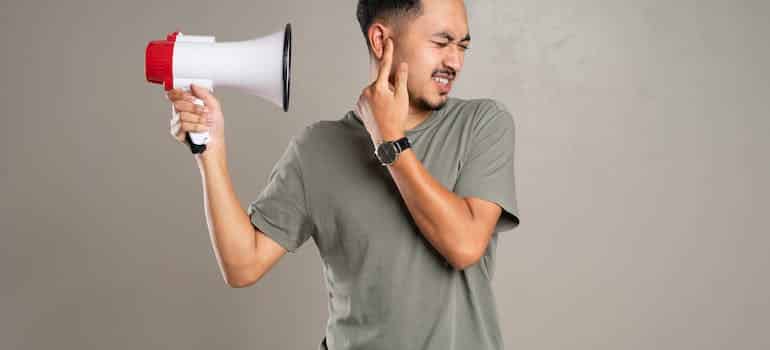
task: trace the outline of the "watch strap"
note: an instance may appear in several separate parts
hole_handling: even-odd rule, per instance
[[[404,150],[411,147],[411,144],[409,140],[406,136],[403,137],[393,142],[395,144],[397,149],[397,153],[401,153]]]

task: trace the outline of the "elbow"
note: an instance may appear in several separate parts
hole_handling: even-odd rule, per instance
[[[231,288],[243,288],[248,287],[253,285],[258,281],[254,279],[248,280],[240,279],[242,280],[234,279],[226,279],[225,281],[227,285]]]
[[[455,261],[449,262],[456,271],[461,271],[466,269],[474,265],[478,262],[479,259],[468,259],[466,260],[459,261]]]
[[[260,264],[254,263],[234,264],[222,263],[221,268],[221,274],[226,285],[231,288],[243,288],[251,286],[257,283],[262,277],[263,271],[257,267]]]
[[[463,270],[473,266],[473,265],[477,264],[486,253],[488,243],[488,239],[482,239],[477,237],[483,237],[484,235],[479,234],[477,235],[473,235],[460,244],[456,244],[452,249],[452,253],[447,256],[447,260],[455,270]]]
[[[247,273],[243,272],[239,274],[233,273],[224,275],[224,278],[227,285],[232,288],[242,288],[249,287],[255,284],[262,279],[265,273],[257,271],[248,271]]]
[[[223,273],[223,276],[226,284],[231,288],[243,288],[251,286],[255,284],[262,277],[250,271],[246,272],[246,271],[231,271]]]
[[[468,268],[478,263],[481,258],[482,254],[477,252],[474,250],[468,250],[455,253],[452,258],[448,259],[449,263],[455,270],[460,271]]]

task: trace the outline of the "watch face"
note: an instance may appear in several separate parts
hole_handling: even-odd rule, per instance
[[[396,149],[395,145],[391,142],[385,142],[378,146],[375,154],[382,163],[391,163],[395,160],[396,154]]]

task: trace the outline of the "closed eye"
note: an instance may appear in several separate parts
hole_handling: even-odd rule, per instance
[[[457,45],[463,49],[463,51],[466,51],[470,49],[468,45]],[[440,46],[441,47],[445,47],[450,43],[446,43],[434,42],[436,44]]]

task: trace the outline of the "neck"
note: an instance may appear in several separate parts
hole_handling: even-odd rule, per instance
[[[413,107],[410,102],[409,112],[405,124],[405,131],[410,130],[414,128],[428,118],[431,112],[430,110],[418,110]]]

